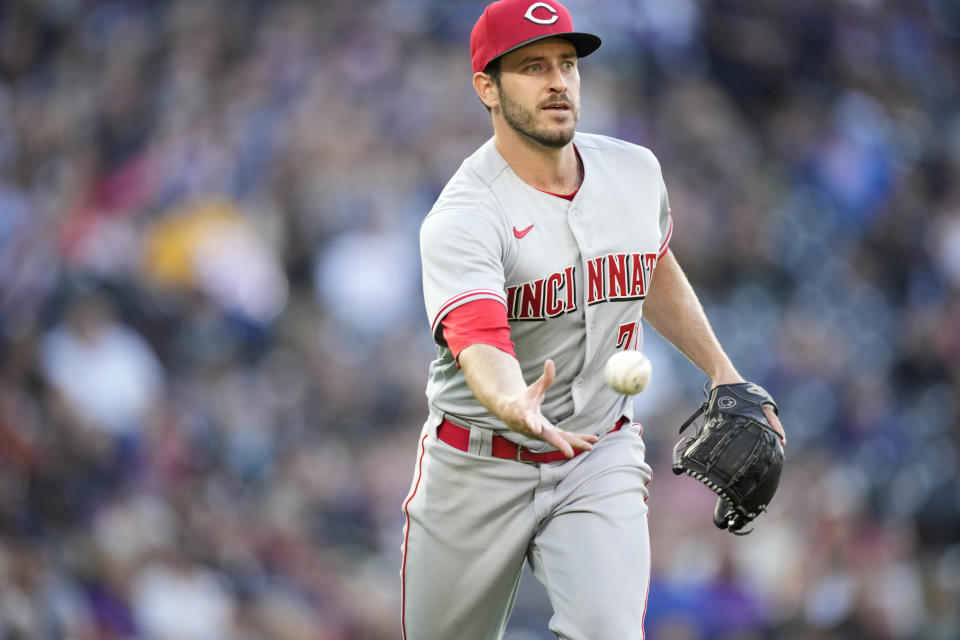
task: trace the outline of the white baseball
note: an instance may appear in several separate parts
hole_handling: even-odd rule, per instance
[[[648,358],[640,351],[629,350],[616,353],[609,358],[605,366],[605,380],[610,387],[619,393],[626,395],[634,395],[644,390],[650,382],[652,367]]]

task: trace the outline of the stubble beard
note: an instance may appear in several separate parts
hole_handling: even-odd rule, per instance
[[[522,135],[548,148],[562,148],[571,142],[575,133],[576,124],[579,119],[579,109],[572,100],[566,101],[570,108],[570,113],[573,117],[573,126],[568,129],[556,131],[543,128],[537,128],[536,121],[537,113],[526,108],[509,98],[500,85],[499,90],[501,112],[506,123]]]

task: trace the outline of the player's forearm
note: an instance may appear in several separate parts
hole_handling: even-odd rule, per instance
[[[459,355],[458,361],[468,384],[478,401],[494,415],[509,425],[514,418],[511,409],[511,400],[526,389],[527,385],[523,378],[520,366],[516,358],[493,346],[481,343],[477,343],[464,348]]]
[[[719,384],[742,381],[741,377],[722,348],[693,289],[672,252],[668,250],[656,267],[651,287],[643,306],[643,316],[653,327],[710,377],[714,384]]]

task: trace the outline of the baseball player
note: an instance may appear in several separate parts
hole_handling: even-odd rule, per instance
[[[427,383],[429,414],[420,437],[410,493],[403,504],[402,627],[404,640],[485,640],[503,637],[524,561],[546,588],[554,610],[549,629],[566,640],[621,640],[642,638],[651,565],[646,506],[651,470],[645,461],[641,425],[633,421],[631,400],[604,385],[603,366],[616,351],[642,348],[641,315],[707,374],[714,385],[743,381],[718,343],[694,293],[668,246],[674,227],[659,164],[649,150],[621,140],[575,132],[580,110],[579,60],[600,47],[598,36],[575,31],[568,10],[557,1],[503,0],[489,4],[472,29],[471,44],[474,89],[491,114],[494,136],[461,164],[423,222],[420,235],[425,304],[437,352]],[[768,409],[768,418],[783,440],[781,423]]]

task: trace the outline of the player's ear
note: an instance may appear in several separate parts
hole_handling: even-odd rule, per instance
[[[491,75],[483,72],[476,72],[473,77],[473,84],[480,100],[489,110],[499,106],[499,93],[496,83]]]

